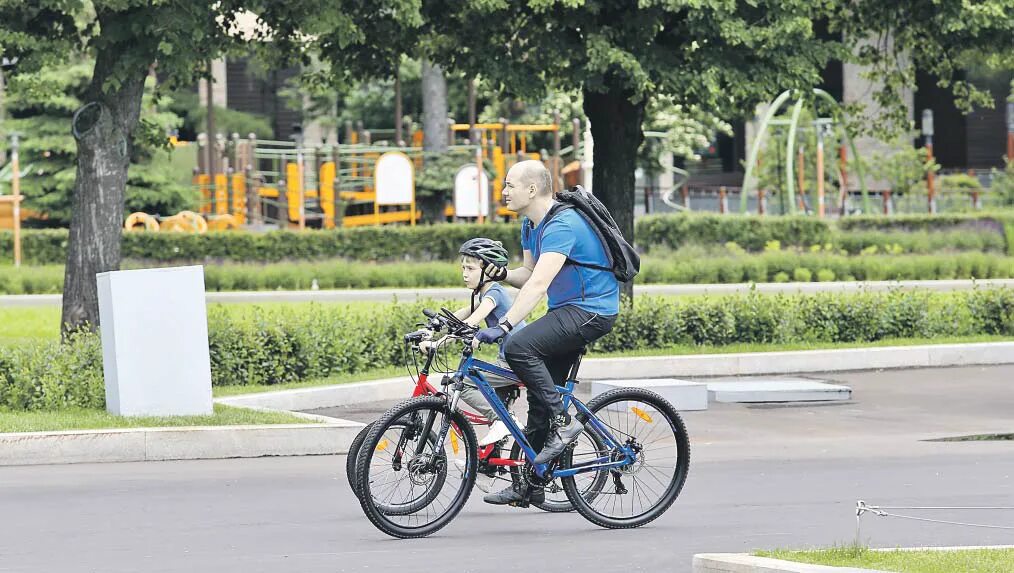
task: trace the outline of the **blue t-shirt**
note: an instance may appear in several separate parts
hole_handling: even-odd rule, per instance
[[[482,296],[483,299],[490,299],[495,305],[494,309],[485,317],[486,327],[496,327],[513,304],[512,298],[505,288],[501,285],[494,282]],[[501,358],[504,356],[504,348],[508,338],[516,332],[522,329],[527,324],[522,320],[519,324],[515,325],[512,331],[503,340],[500,345],[499,354]]]
[[[533,259],[537,262],[542,252],[556,252],[566,256],[573,261],[605,267],[611,267],[605,248],[595,231],[581,214],[571,208],[556,213],[551,219],[545,219],[535,228],[527,217],[522,220],[522,248],[531,252]],[[619,314],[619,284],[613,272],[594,269],[566,263],[548,287],[548,305],[550,309],[566,305],[573,305],[596,314],[609,316]]]

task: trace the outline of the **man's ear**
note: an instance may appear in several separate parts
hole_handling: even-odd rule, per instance
[[[537,186],[533,183],[533,184],[529,185],[528,189],[530,194],[530,197],[534,198],[538,194],[538,190]]]

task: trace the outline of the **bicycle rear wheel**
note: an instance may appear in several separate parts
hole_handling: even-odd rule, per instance
[[[357,498],[361,498],[357,474],[357,465],[358,455],[364,441],[374,425],[374,421],[367,425],[356,435],[351,444],[347,455],[346,466],[346,471],[347,479],[351,489]]]
[[[567,495],[579,513],[591,522],[606,528],[632,528],[647,524],[662,515],[676,499],[685,483],[689,471],[690,443],[684,424],[674,408],[661,396],[646,390],[634,388],[621,388],[601,394],[588,403],[588,409],[606,426],[613,437],[636,453],[632,463],[612,469],[600,469],[561,478]],[[569,468],[597,458],[624,459],[624,455],[618,448],[610,450],[604,446],[605,440],[600,436],[588,445],[580,441],[561,456],[560,468]],[[585,422],[586,433],[598,434],[590,420]]]
[[[460,412],[450,412],[445,398],[428,396],[410,399],[391,409],[375,422],[360,449],[356,467],[362,508],[373,524],[388,535],[401,538],[423,537],[432,534],[448,524],[464,506],[474,484],[477,464],[477,441],[472,427]],[[437,437],[445,424],[450,426],[442,443],[437,443]]]

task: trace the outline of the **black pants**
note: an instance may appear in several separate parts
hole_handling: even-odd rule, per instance
[[[527,386],[529,407],[526,433],[535,452],[541,451],[547,437],[550,417],[564,413],[561,394],[555,389],[555,385],[563,385],[582,348],[611,331],[617,315],[605,316],[595,314],[574,306],[568,305],[551,310],[543,317],[531,323],[510,337],[505,348],[505,358],[513,371]]]

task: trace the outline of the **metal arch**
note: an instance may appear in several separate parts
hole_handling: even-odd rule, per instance
[[[856,160],[856,168],[859,179],[863,205],[863,212],[868,214],[872,212],[869,202],[869,193],[865,178],[865,171],[856,148],[853,140],[845,126],[844,118],[841,118],[840,132],[845,140],[848,144],[851,151]],[[829,93],[822,89],[818,88],[814,88],[813,93],[821,97],[832,104],[832,112],[837,116],[844,116],[840,104]]]
[[[794,152],[796,135],[798,128],[798,122],[804,102],[803,98],[798,98],[793,108],[786,145],[786,186],[789,214],[796,214],[794,174],[795,170],[795,156]]]
[[[685,211],[690,209],[678,203],[673,199],[676,192],[688,183],[690,176],[689,172],[685,170],[662,162],[661,155],[658,159],[659,165],[682,178],[682,180],[674,184],[668,193],[660,197],[666,205],[678,211]],[[668,133],[657,131],[643,131],[644,137],[651,137],[661,139],[667,139]]]
[[[749,195],[751,179],[757,160],[761,144],[767,132],[768,126],[770,122],[781,106],[791,95],[791,91],[783,91],[771,104],[769,108],[766,112],[758,128],[758,132],[751,147],[744,176],[740,200],[740,212],[745,214],[747,210],[748,197]]]
[[[758,127],[758,132],[751,147],[744,176],[740,201],[740,214],[746,214],[748,200],[752,178],[760,148],[772,119],[784,103],[791,95],[792,91],[784,91],[771,104]],[[844,124],[842,107],[828,92],[819,88],[813,88],[813,93],[832,104],[832,113],[839,124],[839,131],[856,160],[856,168],[863,200],[863,212],[870,213],[869,195],[863,167],[853,140]],[[798,126],[798,117],[803,101],[801,97],[796,103],[793,113],[788,141],[787,171],[786,176],[790,212],[795,213],[795,205],[793,173],[795,168],[795,158],[793,152],[795,136]]]

